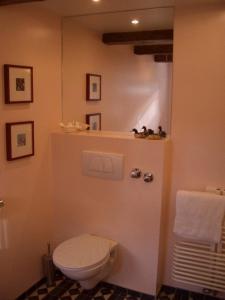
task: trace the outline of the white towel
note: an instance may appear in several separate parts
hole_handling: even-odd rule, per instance
[[[176,215],[174,227],[174,233],[180,237],[204,242],[213,243],[218,243],[221,241],[222,225],[224,217],[225,211],[225,196],[222,196],[206,192],[178,191],[176,199]]]

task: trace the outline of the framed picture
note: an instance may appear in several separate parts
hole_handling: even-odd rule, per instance
[[[86,74],[86,100],[89,101],[100,101],[101,99],[101,75],[91,74]]]
[[[86,117],[86,123],[90,126],[89,129],[92,130],[101,130],[101,113],[96,113],[94,114],[87,114]]]
[[[29,103],[33,102],[33,68],[28,66],[9,65],[5,64],[4,67],[4,77],[5,99],[5,103],[8,104]]]
[[[7,160],[10,161],[23,158],[26,157],[33,156],[34,154],[34,122],[32,121],[25,121],[27,122],[6,123],[6,148]]]

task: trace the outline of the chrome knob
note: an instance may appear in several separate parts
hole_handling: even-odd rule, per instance
[[[3,208],[5,204],[3,200],[0,199],[0,208]]]
[[[130,177],[133,178],[137,179],[141,177],[142,173],[140,169],[136,168],[132,170],[130,174]]]
[[[149,173],[145,173],[143,179],[144,177],[144,181],[147,183],[149,183],[153,181],[154,179],[154,177],[152,173],[148,172]]]

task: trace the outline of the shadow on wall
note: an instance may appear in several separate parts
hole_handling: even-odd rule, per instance
[[[142,127],[144,125],[157,131],[159,125],[165,128],[166,132],[170,132],[171,106],[171,97],[172,75],[172,63],[155,63],[156,76],[152,84],[152,88],[153,92],[143,106],[141,106],[137,116],[137,122],[134,127],[140,130]]]

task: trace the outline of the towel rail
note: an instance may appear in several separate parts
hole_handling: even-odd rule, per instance
[[[204,266],[198,265],[195,266],[195,265],[186,264],[185,266],[187,270],[193,270],[200,271],[204,271],[204,275],[205,274],[206,268]],[[184,265],[182,262],[176,261],[177,270],[178,269],[179,269],[180,267],[181,271]],[[216,270],[216,275],[219,274],[217,275],[222,275],[224,279],[224,272],[223,268],[222,271],[220,268],[220,272],[217,268],[213,270]],[[207,268],[208,272],[211,271],[211,268],[209,267]]]
[[[206,282],[193,279],[190,279],[190,280],[185,277],[179,276],[178,278],[174,277],[174,279],[178,282],[184,283],[186,284],[190,284],[194,285],[193,284],[198,287],[202,287],[201,288],[206,284],[204,283]],[[216,290],[216,291],[224,293],[224,287],[219,285],[216,285],[212,283],[207,283],[207,288],[209,289]]]
[[[172,277],[175,281],[183,283],[188,284],[194,285],[198,287],[205,288],[213,290],[220,292],[225,293],[225,221],[222,227],[222,238],[220,243],[216,244],[214,248],[209,244],[198,242],[192,242],[184,240],[177,240],[174,247],[173,260],[173,264]]]

